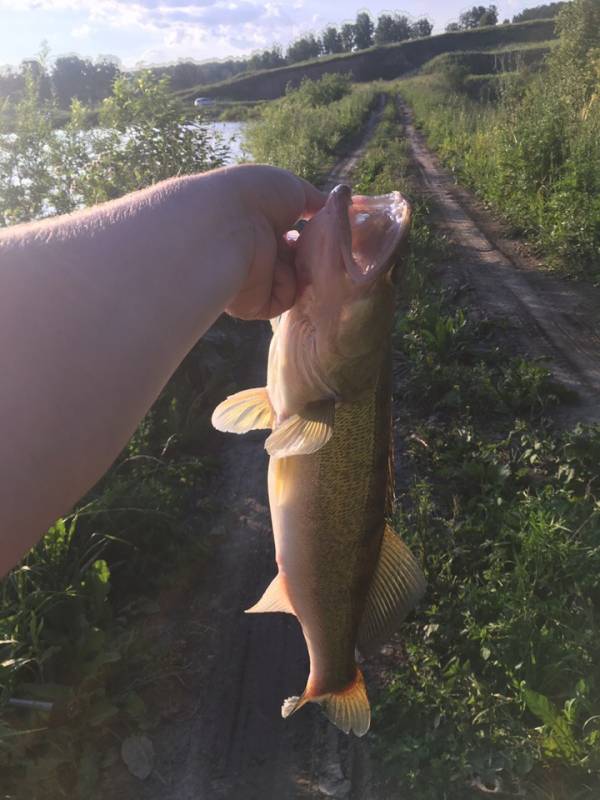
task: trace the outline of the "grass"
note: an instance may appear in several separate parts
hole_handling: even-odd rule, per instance
[[[298,89],[289,91],[284,98],[264,106],[260,118],[248,127],[246,134],[246,144],[256,161],[284,167],[313,182],[319,182],[328,172],[340,151],[352,137],[360,131],[377,98],[377,93],[373,87],[354,88],[347,77],[335,74],[325,76],[319,81],[304,81]]]
[[[549,52],[554,42],[552,39],[546,42],[536,42],[519,44],[490,50],[457,51],[440,54],[422,66],[420,74],[444,73],[450,68],[457,66],[464,68],[468,74],[475,75],[512,71],[521,66],[528,66],[541,62]]]
[[[553,420],[553,411],[571,399],[542,364],[527,361],[512,351],[501,330],[470,305],[460,304],[440,282],[449,247],[429,225],[426,206],[413,186],[401,131],[390,106],[359,167],[357,189],[379,193],[399,188],[411,195],[417,210],[400,293],[402,305],[394,337],[398,381],[395,409],[402,444],[395,526],[423,561],[430,587],[422,606],[371,668],[377,678],[373,732],[381,796],[412,796],[419,800],[465,800],[490,792],[542,800],[593,800],[600,791],[600,687],[595,666],[600,658],[600,638],[597,617],[600,606],[600,470],[600,426],[561,429]]]
[[[472,188],[488,204],[503,216],[515,235],[524,237],[554,266],[570,274],[597,280],[600,276],[600,206],[598,200],[600,185],[600,110],[594,75],[597,68],[592,49],[587,63],[571,67],[559,43],[551,52],[548,63],[542,70],[534,73],[527,69],[496,75],[469,75],[464,64],[446,63],[443,71],[414,77],[401,82],[400,91],[413,110],[415,119],[431,146],[460,181]]]

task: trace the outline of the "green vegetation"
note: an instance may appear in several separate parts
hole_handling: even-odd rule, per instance
[[[309,180],[318,181],[331,167],[335,156],[349,139],[360,130],[376,99],[376,93],[372,88],[354,89],[348,77],[330,73],[317,82],[305,80],[297,90],[290,89],[284,98],[265,106],[259,121],[249,127],[246,138],[247,143],[254,158],[258,161],[288,168]]]
[[[535,20],[514,25],[506,24],[418,38],[393,44],[380,45],[360,51],[326,55],[299,63],[237,76],[217,83],[201,84],[191,87],[180,95],[186,100],[199,95],[242,100],[276,99],[284,95],[288,85],[298,86],[305,77],[316,81],[326,73],[351,73],[356,82],[367,82],[378,79],[392,79],[414,70],[441,53],[466,50],[497,49],[504,46],[520,43],[544,42],[555,37],[554,20]]]
[[[550,415],[570,398],[543,365],[513,356],[503,330],[481,317],[481,310],[460,303],[439,284],[449,246],[432,231],[424,201],[414,194],[401,130],[391,104],[357,171],[356,190],[381,193],[400,188],[413,197],[416,213],[399,292],[402,305],[395,335],[401,456],[395,525],[425,565],[429,586],[425,600],[372,669],[379,678],[373,724],[382,796],[409,796],[421,800],[467,800],[491,792],[540,800],[593,800],[600,793],[600,686],[596,669],[600,656],[600,547],[599,468],[600,426],[561,430]]]
[[[223,164],[227,149],[209,138],[206,127],[200,119],[189,124],[189,113],[169,91],[167,79],[156,80],[150,73],[142,73],[132,78],[120,77],[115,81],[112,95],[103,101],[99,111],[101,129],[85,130],[86,108],[78,101],[73,101],[68,122],[62,130],[54,130],[53,119],[57,105],[40,97],[39,82],[32,72],[28,74],[25,97],[18,102],[6,103],[0,114],[0,133],[3,137],[0,153],[0,227],[74,209],[113,198],[171,176],[205,170]]]
[[[533,75],[528,69],[500,78],[467,78],[465,69],[459,64],[447,64],[444,72],[410,79],[402,83],[402,94],[410,104],[429,141],[458,178],[471,186],[506,217],[517,234],[523,234],[540,248],[552,262],[572,273],[598,277],[600,270],[600,103],[598,99],[598,77],[600,73],[600,7],[595,0],[577,0],[564,8],[556,19],[560,39],[547,58],[544,71]],[[483,96],[500,99],[494,104],[476,102],[472,97]]]
[[[158,714],[145,704],[143,687],[151,683],[176,653],[164,653],[164,645],[138,630],[149,613],[160,611],[155,598],[165,583],[166,570],[181,585],[195,563],[196,575],[205,561],[213,502],[204,496],[216,462],[208,453],[211,442],[209,416],[215,404],[233,385],[231,371],[243,356],[238,324],[226,319],[191,350],[111,470],[69,516],[58,520],[42,541],[0,585],[0,765],[3,798],[92,800],[99,796],[101,771],[119,756],[120,742],[159,723]],[[24,98],[10,110],[10,132],[4,130],[0,158],[0,221],[5,225],[71,209],[145,186],[171,175],[205,169],[222,164],[223,148],[211,148],[204,127],[180,128],[187,118],[165,84],[148,74],[119,79],[101,109],[103,132],[89,132],[78,127],[85,109],[74,101],[68,126],[59,133],[51,127],[52,104],[39,98],[37,78],[30,74]],[[52,712],[10,705],[13,698],[54,703]]]
[[[548,54],[554,42],[551,40],[547,42],[536,42],[529,44],[520,44],[492,50],[459,51],[444,53],[432,59],[421,68],[420,74],[446,73],[453,68],[459,67],[464,70],[465,74],[474,75],[509,72],[527,66],[539,64]]]

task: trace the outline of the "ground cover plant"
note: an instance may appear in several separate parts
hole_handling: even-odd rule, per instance
[[[481,91],[481,80],[469,86],[465,70],[460,64],[448,65],[445,71],[434,75],[418,76],[402,83],[402,95],[410,104],[431,145],[457,176],[506,217],[516,234],[524,235],[544,252],[553,263],[572,273],[598,278],[600,271],[600,107],[598,91],[600,40],[600,7],[596,0],[576,0],[559,11],[556,24],[559,40],[546,59],[545,69],[534,74],[524,69],[503,81],[494,80],[492,91]],[[473,100],[476,95],[499,100],[492,103]]]
[[[371,88],[356,88],[351,84],[349,76],[330,74],[317,81],[304,80],[298,89],[289,89],[285,97],[265,106],[257,122],[249,126],[246,138],[247,144],[255,160],[287,168],[309,180],[317,182],[329,171],[338,152],[362,127],[376,99],[376,92]]]
[[[135,749],[142,735],[158,722],[155,711],[146,706],[140,687],[153,680],[165,659],[164,646],[142,636],[137,629],[147,615],[158,611],[156,597],[164,583],[167,564],[172,578],[182,582],[192,563],[198,572],[206,561],[212,506],[205,490],[217,463],[209,451],[210,411],[228,388],[236,388],[231,375],[243,350],[238,323],[224,319],[188,355],[111,470],[70,515],[58,520],[45,537],[0,585],[0,768],[3,797],[14,799],[93,798],[98,795],[101,773],[125,742]],[[137,189],[172,175],[205,170],[223,164],[224,148],[210,144],[204,125],[188,125],[189,117],[162,81],[144,73],[131,78],[120,77],[100,110],[103,130],[90,131],[81,126],[86,110],[74,101],[67,128],[57,132],[52,125],[53,102],[41,100],[34,74],[28,77],[25,96],[7,112],[0,148],[0,224],[7,225],[71,210]],[[27,707],[13,705],[15,699],[27,701]],[[54,703],[50,712],[43,703]]]
[[[399,295],[401,306],[395,333],[396,429],[400,441],[395,526],[423,561],[430,588],[420,608],[370,668],[379,685],[374,702],[375,773],[380,777],[378,797],[408,796],[423,800],[464,800],[489,794],[545,800],[593,799],[600,793],[600,687],[598,683],[600,579],[599,426],[559,427],[552,414],[570,399],[542,364],[526,361],[513,351],[501,331],[455,292],[447,276],[448,246],[427,221],[427,208],[411,180],[401,129],[390,104],[357,172],[355,189],[375,193],[401,188],[415,201],[415,220]]]

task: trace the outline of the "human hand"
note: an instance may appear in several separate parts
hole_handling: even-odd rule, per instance
[[[233,185],[237,198],[235,212],[248,219],[251,225],[251,233],[247,254],[246,277],[242,287],[226,309],[229,314],[245,319],[266,319],[274,317],[282,313],[293,305],[296,293],[296,276],[293,263],[293,247],[285,240],[284,235],[300,217],[310,218],[323,206],[327,196],[306,181],[283,169],[261,165],[241,165],[223,171]]]

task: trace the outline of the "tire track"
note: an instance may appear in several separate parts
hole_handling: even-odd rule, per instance
[[[569,421],[578,420],[591,422],[600,420],[600,322],[598,310],[600,306],[600,290],[590,285],[572,282],[543,271],[533,269],[515,252],[508,253],[498,242],[487,235],[462,202],[468,193],[455,186],[452,176],[442,168],[426,145],[423,136],[415,129],[410,109],[400,100],[399,107],[412,160],[417,169],[423,192],[440,214],[440,226],[458,246],[458,254],[451,267],[475,294],[479,306],[493,319],[509,323],[521,350],[530,357],[545,360],[557,379],[577,395],[578,400],[566,414]]]

